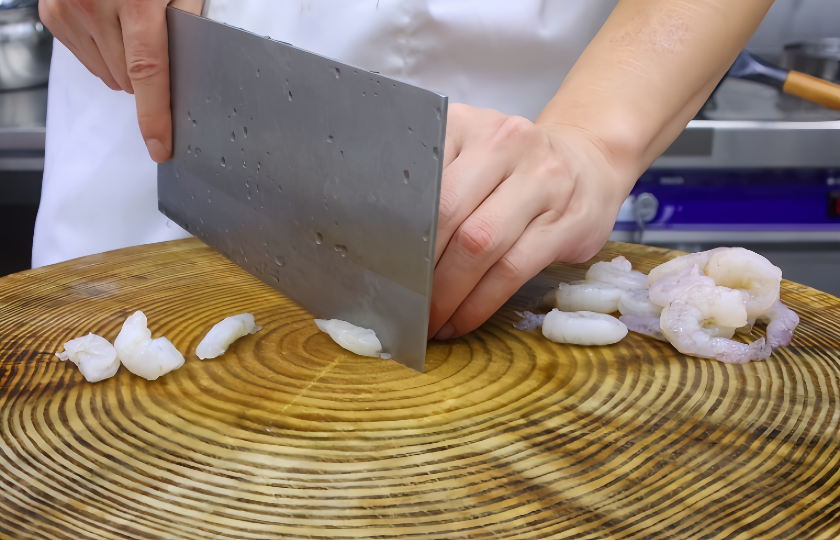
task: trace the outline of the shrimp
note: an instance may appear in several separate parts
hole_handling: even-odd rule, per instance
[[[255,325],[255,320],[253,315],[249,313],[244,313],[238,315],[227,317],[212,327],[196,348],[196,354],[201,360],[218,357],[225,353],[229,346],[236,340],[246,335],[255,333],[263,327]]]
[[[616,343],[625,337],[628,331],[626,326],[614,317],[605,314],[583,311],[569,313],[554,309],[545,316],[542,328],[543,335],[548,339],[557,343],[566,343],[580,345],[608,345]]]
[[[691,267],[685,269],[675,274],[665,275],[652,284],[649,291],[649,298],[652,303],[659,306],[664,307],[670,304],[676,296],[684,290],[698,285],[714,287],[716,285],[714,280],[704,275],[699,266],[695,264]]]
[[[733,336],[735,328],[743,326],[748,322],[743,297],[740,291],[718,286],[698,285],[684,290],[661,312],[660,323],[662,333],[675,348],[684,354],[702,357],[713,358],[725,363],[742,363],[769,357],[771,350],[763,338],[749,345],[733,341],[720,335]]]
[[[629,331],[631,331],[652,337],[660,341],[668,342],[661,331],[659,315],[655,317],[651,316],[622,315],[619,319],[622,323],[626,325]]]
[[[697,265],[701,270],[704,269],[710,259],[717,253],[728,248],[716,248],[711,250],[684,255],[662,264],[652,269],[648,276],[648,284],[652,286],[655,282],[664,277],[670,275],[678,274]]]
[[[77,365],[84,378],[89,382],[97,382],[112,377],[118,371],[120,364],[115,348],[105,338],[89,333],[88,335],[68,341],[64,346],[65,351],[55,355],[63,361],[71,361]]]
[[[315,319],[315,323],[321,331],[328,333],[333,340],[343,348],[361,356],[378,357],[385,359],[391,359],[390,355],[382,354],[382,346],[378,338],[373,330],[356,326],[346,321],[334,319],[329,320]]]
[[[800,321],[798,315],[792,310],[783,304],[780,300],[776,300],[774,304],[758,319],[768,324],[766,332],[767,339],[772,349],[776,349],[781,346],[786,346],[790,344],[794,330]]]
[[[184,365],[185,360],[183,356],[166,337],[151,339],[151,332],[147,327],[147,318],[141,311],[137,311],[125,321],[120,332],[115,341],[114,346],[120,360],[130,372],[149,380],[153,380]]]
[[[560,310],[568,312],[587,311],[602,313],[611,313],[617,311],[622,291],[621,289],[605,283],[586,281],[570,283],[561,283],[555,293],[555,307]]]
[[[705,274],[714,280],[716,285],[743,290],[749,295],[745,302],[748,318],[755,318],[760,316],[771,307],[779,297],[782,271],[763,256],[743,248],[729,248],[716,251],[710,258],[705,267]]]
[[[636,289],[644,289],[648,288],[648,278],[642,273],[638,271],[632,270],[632,265],[624,256],[619,256],[608,262],[599,262],[592,265],[587,272],[585,276],[585,281],[606,283],[623,290]]]
[[[536,314],[526,311],[524,312],[514,312],[523,319],[522,320],[514,324],[514,328],[521,330],[531,330],[542,327],[546,314]]]
[[[621,314],[626,316],[651,317],[658,319],[662,311],[662,307],[652,303],[649,298],[649,290],[645,289],[630,289],[622,292],[618,304],[618,310]]]

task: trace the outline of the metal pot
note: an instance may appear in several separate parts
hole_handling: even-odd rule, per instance
[[[52,51],[53,39],[51,34],[41,22],[38,15],[37,0],[0,0],[0,90],[17,89],[40,85],[47,82]]]

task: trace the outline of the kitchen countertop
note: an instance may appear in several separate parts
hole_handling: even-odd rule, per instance
[[[46,128],[47,98],[47,85],[28,89],[0,92],[0,171],[43,171]]]

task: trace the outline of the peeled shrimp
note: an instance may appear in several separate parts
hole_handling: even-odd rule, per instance
[[[382,354],[382,346],[374,331],[370,329],[359,327],[345,321],[335,319],[329,320],[315,319],[315,323],[321,331],[328,333],[335,342],[342,347],[354,353],[363,356],[378,357],[391,356]]]
[[[768,324],[766,331],[767,339],[772,349],[775,349],[781,346],[786,346],[790,344],[794,330],[800,321],[798,315],[783,304],[780,300],[776,300],[776,302],[758,319]]]
[[[648,282],[651,286],[657,281],[665,276],[677,274],[696,266],[703,270],[710,259],[717,253],[730,248],[717,248],[711,250],[684,255],[662,264],[652,269],[648,276]]]
[[[558,310],[569,312],[586,311],[602,313],[611,313],[617,311],[622,289],[605,283],[586,281],[580,281],[569,284],[561,283],[555,293],[555,306]]]
[[[652,303],[649,298],[649,289],[632,289],[623,291],[618,302],[618,310],[622,315],[642,317],[654,317],[658,320],[662,310],[662,307]]]
[[[622,315],[619,319],[622,323],[626,325],[629,331],[631,331],[652,337],[660,341],[668,342],[661,330],[659,317],[648,316]]]
[[[545,314],[536,314],[526,311],[524,312],[514,312],[523,319],[513,325],[515,329],[522,330],[532,330],[541,327],[546,316]]]
[[[763,256],[743,248],[729,248],[716,251],[710,258],[705,267],[705,273],[714,280],[716,285],[743,290],[749,295],[746,301],[746,308],[748,317],[753,318],[759,317],[772,306],[779,296],[782,271]]]
[[[196,355],[202,360],[211,358],[215,358],[225,353],[229,346],[239,338],[249,334],[254,334],[263,327],[255,325],[255,320],[253,315],[249,313],[244,313],[238,315],[227,317],[212,327],[196,348]]]
[[[742,294],[736,290],[718,286],[699,285],[684,290],[661,312],[660,323],[662,333],[675,348],[684,354],[702,357],[713,358],[726,363],[742,363],[769,357],[771,350],[763,338],[749,345],[733,341],[727,338],[718,336],[723,332],[731,337],[735,329],[748,323]]]
[[[115,341],[114,345],[118,357],[129,371],[148,380],[154,380],[161,376],[182,366],[185,361],[183,356],[166,337],[151,339],[151,332],[147,327],[147,318],[141,311],[137,311],[125,321],[120,332]]]
[[[609,315],[585,311],[569,313],[555,309],[546,315],[542,328],[543,335],[550,340],[559,343],[566,343],[580,345],[608,345],[616,343],[625,337],[628,331],[626,326],[617,319]]]
[[[605,283],[624,290],[637,289],[644,289],[648,288],[648,278],[642,273],[632,269],[632,264],[624,256],[619,256],[608,262],[599,262],[592,265],[587,272],[585,276],[585,281]]]
[[[711,287],[715,286],[714,280],[706,276],[701,270],[698,265],[694,265],[675,274],[670,274],[662,277],[652,284],[649,291],[649,298],[651,302],[662,307],[669,305],[678,294],[687,289],[699,285]]]
[[[55,355],[63,361],[71,361],[77,365],[84,378],[89,382],[97,382],[111,377],[118,371],[120,363],[114,346],[104,338],[91,333],[85,336],[68,341],[64,346],[65,351]]]

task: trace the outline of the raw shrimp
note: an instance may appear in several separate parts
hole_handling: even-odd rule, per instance
[[[88,335],[68,341],[64,346],[65,352],[55,354],[63,361],[69,360],[77,365],[84,378],[89,382],[97,382],[111,377],[118,371],[120,364],[116,351],[113,345],[102,337],[89,333]]]
[[[669,275],[678,274],[697,265],[702,271],[710,259],[717,253],[730,248],[716,248],[711,250],[684,255],[671,260],[652,269],[648,276],[648,284],[652,285],[661,278]]]
[[[514,328],[521,330],[532,330],[541,327],[546,316],[545,314],[536,314],[526,311],[524,312],[514,312],[523,319],[522,320],[514,324]]]
[[[147,327],[147,318],[141,311],[137,311],[125,321],[119,334],[114,343],[117,355],[129,371],[148,380],[154,380],[161,376],[182,366],[185,361],[183,356],[166,337],[151,339],[151,332]]]
[[[661,341],[668,342],[661,330],[659,317],[647,316],[623,315],[618,319],[627,326],[628,330],[648,336]]]
[[[781,346],[786,346],[790,344],[794,330],[800,321],[798,315],[793,311],[783,304],[780,300],[776,300],[774,304],[758,319],[768,324],[766,331],[767,339],[772,349],[775,349]]]
[[[229,317],[214,325],[202,340],[197,347],[196,352],[197,356],[202,360],[211,358],[215,358],[225,353],[229,346],[239,338],[249,334],[254,334],[263,327],[255,325],[255,320],[253,315],[249,313],[245,313]]]
[[[359,327],[345,321],[335,319],[329,320],[315,319],[315,323],[321,331],[328,333],[333,340],[339,345],[345,349],[362,356],[377,357],[382,358],[386,356],[390,359],[390,355],[382,355],[382,346],[374,331],[370,329]]]
[[[608,345],[616,343],[625,337],[628,331],[626,326],[617,319],[609,315],[585,311],[569,313],[555,309],[546,315],[542,328],[543,335],[550,340],[559,343],[566,343],[580,345]]]
[[[714,280],[716,285],[747,291],[748,295],[746,302],[747,317],[755,318],[767,311],[779,297],[782,271],[763,256],[743,248],[729,248],[716,251],[710,258],[705,267],[705,273]]]
[[[669,305],[678,294],[687,289],[699,285],[712,287],[716,286],[714,280],[708,277],[703,273],[698,265],[694,265],[675,274],[670,274],[662,277],[652,284],[649,291],[649,298],[651,302],[662,307]]]
[[[742,294],[740,291],[718,286],[697,285],[682,291],[661,313],[660,324],[663,335],[682,353],[695,356],[713,358],[726,363],[742,363],[769,357],[771,350],[763,338],[749,345],[733,341],[724,337],[719,337],[722,332],[731,336],[735,329],[748,323]]]
[[[649,289],[632,289],[623,291],[618,302],[618,310],[622,315],[642,317],[652,317],[658,319],[661,313],[662,307],[652,303],[649,298]]]
[[[562,311],[570,312],[585,311],[604,313],[611,313],[617,311],[622,290],[614,286],[605,283],[586,281],[570,283],[561,283],[555,293],[556,302],[554,307]]]
[[[585,276],[585,281],[606,283],[623,290],[638,289],[644,289],[648,288],[648,278],[642,273],[632,269],[632,264],[624,256],[619,256],[608,262],[599,262],[592,265],[587,272]]]

